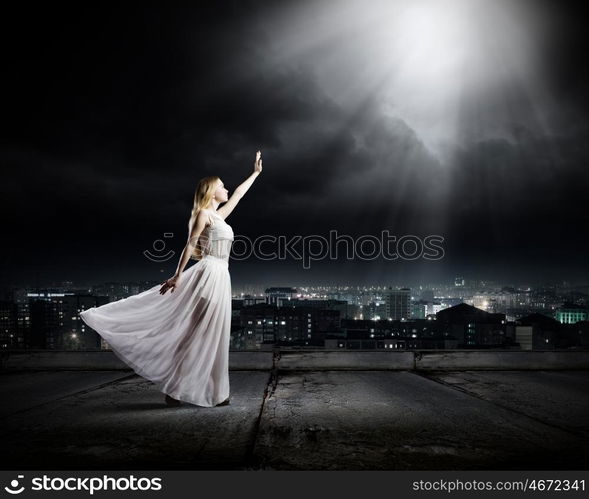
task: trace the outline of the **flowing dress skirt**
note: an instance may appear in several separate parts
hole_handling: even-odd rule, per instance
[[[227,399],[230,393],[228,363],[231,319],[231,283],[227,260],[208,255],[182,273],[174,292],[168,291],[162,296],[159,292],[161,285],[157,285],[146,291],[120,300],[86,310],[80,313],[84,322],[106,340],[114,353],[139,375],[155,383],[158,389],[176,399],[200,406],[211,407]]]

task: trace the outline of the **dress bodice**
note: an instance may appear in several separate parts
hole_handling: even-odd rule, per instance
[[[210,223],[205,226],[199,238],[199,243],[203,258],[208,255],[222,259],[228,262],[232,245],[234,238],[234,233],[232,228],[220,215],[213,211],[210,217]],[[193,259],[198,259],[194,253],[191,257]]]

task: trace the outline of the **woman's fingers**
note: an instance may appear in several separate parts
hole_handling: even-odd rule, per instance
[[[176,286],[176,281],[171,278],[161,283],[162,287],[160,289],[160,294],[165,294],[168,289],[171,289],[171,292],[173,292]]]

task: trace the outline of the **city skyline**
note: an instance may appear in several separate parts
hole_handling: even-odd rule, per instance
[[[447,280],[410,282],[397,280],[384,283],[366,283],[360,284],[348,282],[327,282],[312,284],[302,281],[295,282],[287,280],[269,281],[265,283],[253,282],[243,282],[232,287],[233,295],[247,294],[249,289],[255,289],[259,292],[271,287],[291,287],[305,289],[373,289],[377,288],[384,289],[389,288],[398,289],[406,287],[412,289],[439,289],[443,288],[459,290],[477,288],[482,289],[486,288],[491,289],[511,288],[525,290],[559,288],[581,290],[589,290],[589,283],[583,279],[579,280],[558,279],[541,281],[523,280],[476,279],[470,276],[457,276]],[[0,292],[6,295],[19,289],[37,290],[78,289],[88,289],[109,284],[124,285],[138,285],[142,282],[146,287],[159,283],[159,279],[122,279],[118,280],[100,279],[83,281],[57,280],[17,285],[6,285],[0,286]],[[461,286],[456,286],[457,279],[461,279],[468,283]]]
[[[518,350],[560,350],[586,348],[589,311],[589,288],[576,289],[563,283],[559,287],[517,288],[456,277],[453,284],[415,288],[386,286],[354,287],[350,286],[299,287],[285,286],[233,291],[230,342],[233,350],[262,350],[277,347],[336,349],[388,350],[486,348]],[[111,347],[93,330],[80,321],[80,312],[136,295],[151,288],[153,281],[138,282],[109,282],[84,289],[67,282],[62,288],[32,289],[18,288],[0,295],[1,320],[0,348],[7,350],[39,349],[52,350],[107,350]]]

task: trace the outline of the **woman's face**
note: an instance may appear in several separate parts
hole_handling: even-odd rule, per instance
[[[220,180],[219,180],[216,188],[214,197],[219,203],[226,202],[228,199],[228,190],[224,187],[224,183]]]

